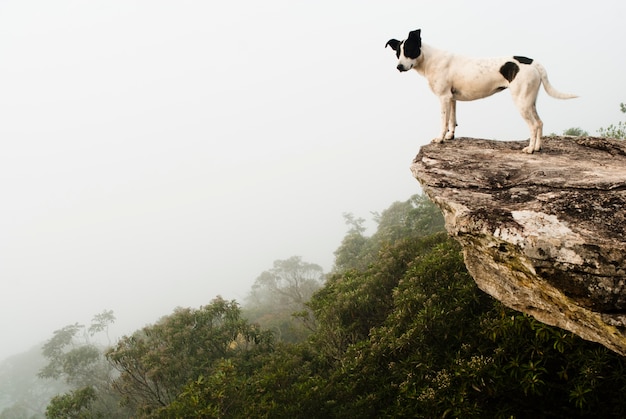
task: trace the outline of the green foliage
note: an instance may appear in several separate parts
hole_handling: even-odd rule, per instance
[[[626,139],[626,121],[619,121],[616,125],[614,124],[609,125],[607,128],[601,128],[597,131],[601,136],[609,138],[622,139]],[[622,113],[626,113],[626,104],[622,103],[620,105],[620,110]]]
[[[49,359],[49,363],[40,371],[39,376],[42,378],[48,378],[57,379],[63,376],[68,380],[73,380],[73,377],[65,373],[65,359],[68,352],[67,348],[72,346],[75,338],[78,332],[84,329],[84,326],[77,324],[65,326],[61,329],[54,331],[52,338],[46,342],[42,348],[42,352],[45,357]]]
[[[172,314],[161,319],[158,323],[146,327],[130,336],[124,337],[105,355],[121,375],[113,382],[113,387],[124,397],[124,401],[143,415],[159,415],[159,411],[174,402],[185,389],[193,392],[194,385],[189,383],[204,384],[197,381],[202,377],[215,377],[223,366],[223,360],[236,358],[243,362],[257,350],[270,350],[272,341],[271,333],[261,332],[256,326],[250,325],[242,318],[240,309],[236,302],[217,298],[208,305],[198,309],[178,308]],[[175,409],[181,409],[180,405],[175,405]]]
[[[394,203],[380,214],[374,213],[374,220],[377,224],[377,230],[370,239],[364,235],[363,218],[356,219],[350,214],[343,214],[347,224],[351,227],[340,246],[335,252],[335,264],[334,271],[339,273],[351,270],[363,270],[376,260],[379,251],[384,247],[397,240],[418,239],[444,230],[444,221],[440,210],[424,195],[414,195],[406,201]]]
[[[364,234],[366,230],[364,226],[365,220],[362,218],[355,218],[352,214],[344,213],[343,216],[346,224],[350,227],[340,246],[335,252],[335,270],[344,271],[352,268],[359,269],[363,269],[367,267],[369,260],[366,247],[369,241]]]
[[[207,419],[213,418],[217,419],[231,416],[242,400],[241,396],[242,380],[232,360],[223,359],[217,362],[213,369],[213,373],[207,377],[202,375],[188,383],[173,402],[156,412],[155,417],[164,418],[186,418],[199,417]]]
[[[119,407],[119,397],[112,390],[110,386],[114,370],[104,357],[105,348],[93,338],[100,333],[107,333],[108,326],[116,320],[112,311],[106,310],[94,317],[89,327],[77,323],[66,326],[54,332],[52,337],[42,346],[42,353],[48,362],[39,372],[39,378],[65,381],[72,390],[64,394],[53,397],[46,410],[47,417],[56,417],[89,418],[119,416],[126,413],[124,409]]]
[[[42,346],[42,353],[49,363],[39,371],[40,378],[63,379],[69,384],[78,387],[84,387],[99,384],[103,381],[108,381],[108,374],[110,370],[103,357],[103,349],[97,343],[90,341],[93,336],[108,329],[108,325],[114,322],[115,318],[112,311],[104,311],[100,314],[96,315],[89,327],[76,323],[54,331],[53,337]]]
[[[326,286],[316,294],[310,303],[319,324],[317,334],[313,337],[332,358],[339,358],[348,346],[367,339],[371,328],[381,323],[389,314],[393,307],[393,291],[416,256],[428,253],[433,247],[447,239],[444,232],[417,240],[403,240],[393,245],[385,245],[380,248],[377,261],[364,271],[353,270],[331,276]]]
[[[217,299],[201,309],[177,309],[174,313],[122,340],[106,354],[120,373],[113,385],[133,411],[132,417],[178,418],[185,417],[220,418],[406,418],[528,418],[626,417],[626,360],[605,348],[511,310],[479,290],[465,268],[458,244],[444,233],[442,217],[424,197],[414,197],[403,203],[396,203],[375,218],[379,229],[370,237],[364,237],[363,220],[346,217],[351,228],[336,255],[342,261],[305,306],[317,325],[307,340],[294,343],[276,342],[270,333],[244,321],[237,303]],[[307,278],[320,282],[321,270],[296,258],[276,262],[273,269],[262,274],[257,283],[260,301],[285,298],[284,302],[303,304],[308,297],[303,288]],[[91,400],[71,393],[51,404],[71,417],[82,417]],[[49,345],[50,354],[66,354],[55,349],[76,331],[71,326],[57,335],[57,345]],[[357,261],[351,266],[348,255],[357,256]],[[78,359],[89,359],[88,354],[77,353]]]
[[[101,313],[97,314],[93,317],[92,322],[88,330],[89,335],[93,336],[98,333],[103,332],[106,334],[108,342],[110,345],[110,340],[108,332],[109,325],[114,323],[116,319],[112,310],[105,310]]]
[[[464,269],[458,246],[442,233],[416,242],[404,241],[389,249],[387,258],[405,261],[390,272],[397,280],[396,285],[388,290],[389,302],[382,316],[370,323],[367,335],[347,347],[341,359],[342,368],[336,369],[332,379],[345,387],[345,392],[335,403],[340,417],[346,417],[352,412],[358,417],[402,417],[406,416],[431,417],[441,416],[446,409],[439,409],[440,405],[451,407],[450,401],[458,396],[452,382],[455,373],[446,369],[468,339],[475,336],[477,328],[473,320],[485,305],[489,305],[489,299],[478,291]]]
[[[582,136],[589,136],[588,132],[578,127],[574,127],[568,129],[563,132],[563,135],[570,136],[577,136],[575,137]]]
[[[584,341],[570,333],[543,324],[530,317],[510,310],[478,290],[465,269],[458,246],[451,240],[439,235],[415,241],[400,241],[381,254],[378,262],[372,265],[369,272],[350,272],[333,278],[311,303],[320,317],[320,328],[312,340],[315,350],[326,355],[328,362],[325,381],[333,389],[322,397],[322,405],[332,406],[330,417],[503,417],[583,417],[593,412],[602,417],[623,417],[626,404],[618,399],[626,387],[623,358],[598,345]],[[379,281],[383,272],[396,279],[395,285],[389,280],[386,290]],[[389,299],[373,298],[372,287]],[[337,292],[328,292],[331,287],[346,287]],[[602,402],[602,397],[612,400],[611,404]]]
[[[609,125],[607,128],[600,128],[598,131],[599,135],[603,137],[617,139],[626,139],[626,122],[620,120],[616,125],[614,124]]]
[[[246,400],[242,405],[242,410],[230,417],[237,418],[325,418],[332,417],[332,409],[329,409],[327,392],[334,390],[325,377],[328,366],[316,351],[316,347],[305,343],[299,344],[282,344],[276,347],[276,350],[264,357],[258,368],[248,377]]]
[[[410,240],[428,236],[438,232],[444,231],[444,220],[439,208],[434,204],[424,195],[414,195],[405,202],[396,202],[386,209],[380,214],[374,212],[375,218],[374,219],[378,225],[376,233],[371,238],[380,245],[385,244],[394,243],[400,240]]]
[[[91,387],[86,387],[53,398],[48,406],[46,410],[46,417],[52,419],[90,419],[104,416],[94,415],[90,410],[91,406],[97,397],[95,390]]]
[[[314,293],[323,285],[325,278],[323,270],[319,265],[305,262],[299,257],[295,256],[285,260],[278,260],[274,262],[272,269],[264,272],[257,278],[247,299],[244,313],[246,318],[273,332],[278,340],[288,342],[295,342],[304,340],[311,330],[302,319],[308,318],[306,304]],[[295,313],[301,313],[297,317]]]

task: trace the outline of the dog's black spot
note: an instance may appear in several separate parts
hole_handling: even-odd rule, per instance
[[[513,58],[520,63],[523,64],[529,65],[532,64],[533,60],[533,59],[527,57],[521,56],[514,56]]]
[[[512,82],[516,76],[519,71],[519,66],[513,62],[508,61],[510,62],[506,62],[500,69],[500,72],[504,78],[510,82]]]
[[[408,38],[404,42],[404,56],[413,59],[418,58],[421,53],[421,30],[418,29],[410,32]]]

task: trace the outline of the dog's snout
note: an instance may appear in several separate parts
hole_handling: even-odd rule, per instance
[[[398,64],[396,68],[397,68],[398,71],[403,72],[407,71],[407,68],[402,64]]]

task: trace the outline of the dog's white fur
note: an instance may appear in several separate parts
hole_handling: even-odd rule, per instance
[[[512,57],[488,58],[470,58],[437,49],[421,43],[420,30],[410,32],[409,36],[420,36],[420,54],[414,58],[406,57],[404,51],[405,41],[391,40],[386,44],[396,50],[399,59],[397,69],[401,71],[407,71],[413,69],[426,78],[432,91],[439,97],[441,105],[441,133],[432,141],[437,143],[454,138],[456,123],[456,101],[470,101],[487,97],[509,87],[514,102],[530,130],[530,143],[522,150],[527,153],[541,150],[541,143],[543,124],[536,110],[536,101],[539,89],[542,83],[547,93],[554,98],[563,99],[574,98],[578,96],[558,92],[548,81],[546,69],[534,60],[529,64],[520,63]],[[501,68],[507,63],[515,63],[519,69],[510,82],[501,72]]]

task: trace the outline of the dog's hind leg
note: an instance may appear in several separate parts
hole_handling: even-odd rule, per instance
[[[456,113],[453,111],[454,107],[454,101],[451,96],[440,96],[441,112],[441,129],[439,137],[432,140],[433,143],[438,143],[442,142],[447,139],[451,139],[453,137],[448,137],[448,129],[451,118],[451,116]],[[452,135],[455,134],[453,130]],[[455,114],[454,117],[455,120]]]
[[[539,117],[534,102],[530,107],[524,108],[520,108],[520,112],[522,116],[527,123],[529,127],[530,132],[530,136],[529,145],[522,150],[525,152],[531,154],[535,151],[539,151],[541,148],[543,123]]]
[[[535,134],[535,140],[532,151],[526,151],[530,153],[536,151],[540,151],[542,146],[543,127],[543,123],[538,114],[536,108],[536,104],[533,104],[532,109],[533,116],[534,120]]]
[[[530,133],[529,145],[523,149],[523,152],[531,154],[535,151],[539,151],[541,147],[543,124],[536,110],[536,100],[540,84],[540,79],[536,80],[530,80],[525,84],[511,83],[510,87],[513,100],[521,115],[528,125]]]

